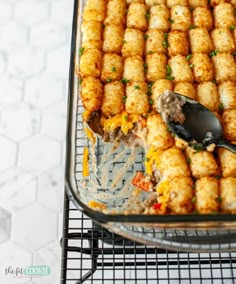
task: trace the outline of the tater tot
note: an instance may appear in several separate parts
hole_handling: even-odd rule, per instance
[[[236,213],[236,178],[234,177],[229,177],[227,178],[223,178],[220,180],[220,184],[221,208],[224,213]]]
[[[127,57],[124,62],[124,69],[123,78],[124,78],[130,81],[145,81],[144,70],[144,63],[141,57],[139,56],[134,56],[130,57]]]
[[[123,43],[124,29],[122,25],[117,25],[109,24],[104,27],[104,31],[103,36],[104,39],[103,44],[103,51],[109,53],[120,53]]]
[[[183,95],[192,98],[190,99],[195,99],[196,97],[196,90],[193,84],[188,82],[180,82],[176,84],[174,88],[174,92],[179,93]]]
[[[134,56],[136,55],[143,56],[145,43],[144,36],[143,32],[142,32],[138,30],[126,28],[124,35],[124,41],[122,49],[122,56],[125,57]]]
[[[147,95],[148,88],[146,83],[144,82],[131,82],[127,84],[126,89],[126,97],[127,95],[125,106],[127,112],[131,114],[144,114],[148,112],[149,107],[149,103]]]
[[[171,8],[171,30],[176,30],[189,31],[189,27],[190,27],[192,22],[190,9],[189,8],[184,6],[176,5]]]
[[[184,176],[190,176],[190,170],[189,170],[187,162],[184,155],[182,151],[174,147],[173,147],[163,151],[163,152],[160,156],[160,161],[158,167],[164,179],[165,178],[170,179],[175,177]]]
[[[233,55],[232,55],[229,53],[217,53],[216,55],[212,57],[213,65],[214,63],[215,76],[217,83],[222,83],[229,80],[232,81],[236,81],[236,69]]]
[[[212,81],[214,76],[214,69],[210,59],[208,55],[203,53],[194,53],[190,61],[192,67],[195,80],[195,81],[200,82],[208,81]]]
[[[170,14],[169,9],[163,4],[159,4],[161,5],[158,5],[150,7],[150,14],[149,25],[149,29],[158,29],[163,31],[166,32],[168,31],[170,27],[170,23],[168,19],[170,18]]]
[[[207,151],[201,151],[199,152],[194,149],[190,147],[189,146],[186,150],[186,154],[187,154],[192,174],[194,177],[198,178],[206,176],[214,176],[218,174],[218,167],[213,155],[213,154]]]
[[[148,6],[152,6],[161,4],[165,4],[166,0],[145,0],[145,4]]]
[[[87,77],[82,79],[82,84],[81,99],[83,104],[85,108],[86,109],[91,113],[99,109],[102,103],[103,93],[103,86],[99,79],[97,79],[93,77]]]
[[[105,25],[110,24],[119,25],[123,25],[125,24],[126,10],[126,1],[124,0],[109,0],[107,4],[107,9],[106,18],[104,22]]]
[[[162,53],[155,53],[151,54],[148,54],[146,57],[147,71],[146,76],[148,81],[155,81],[157,80],[166,78],[166,71],[167,57]]]
[[[102,52],[98,49],[92,48],[94,49],[85,49],[82,54],[80,58],[80,76],[82,77],[87,76],[100,77],[101,70],[102,64]]]
[[[148,117],[147,122],[147,127],[148,131],[147,138],[147,142],[149,146],[152,146],[158,149],[165,149],[171,147],[174,143],[172,138],[170,132],[168,132],[167,127],[165,123],[159,114],[155,114]]]
[[[188,3],[189,1],[189,5],[191,8],[202,7],[206,7],[208,4],[208,0],[189,0]]]
[[[222,176],[225,177],[236,176],[236,154],[224,148],[218,148],[218,153],[219,161],[221,168],[222,172]]]
[[[228,52],[230,53],[234,51],[235,49],[235,45],[233,36],[229,29],[225,28],[217,28],[212,31],[211,34],[214,46],[214,49],[218,51],[219,52]]]
[[[169,181],[169,194],[168,207],[170,210],[172,214],[189,214],[192,212],[193,208],[193,203],[192,201],[194,196],[194,192],[192,187],[193,185],[192,179],[188,177],[180,177],[182,176],[174,178],[173,179]]]
[[[105,53],[103,57],[103,61],[101,75],[101,79],[103,82],[107,82],[112,81],[119,80],[122,78],[123,72],[123,61],[122,57],[116,54],[109,53]]]
[[[214,22],[215,28],[229,28],[233,26],[235,26],[234,9],[234,7],[229,3],[220,3],[219,5],[215,6],[213,10]]]
[[[206,28],[196,28],[195,29],[191,29],[189,32],[190,45],[192,53],[210,53],[213,49],[213,45],[209,34]]]
[[[197,98],[198,102],[205,106],[212,111],[218,111],[219,104],[219,100],[218,95],[217,88],[216,84],[215,84],[211,82],[204,82],[200,84],[199,83],[197,90]]]
[[[85,6],[83,14],[83,19],[86,21],[90,21],[90,20],[102,22],[104,21],[106,12],[106,5],[107,1],[105,0],[88,0]]]
[[[152,94],[151,96],[153,101],[153,105],[154,109],[157,109],[157,99],[164,91],[168,90],[172,91],[173,87],[173,85],[171,81],[166,79],[162,79],[155,81],[155,82],[152,87]]]
[[[144,4],[138,3],[131,3],[129,7],[127,16],[127,20],[126,24],[128,28],[132,28],[144,31],[147,29],[147,23],[146,14],[147,12],[146,7]]]
[[[104,95],[101,108],[103,114],[108,117],[113,115],[118,114],[123,110],[124,106],[122,98],[124,97],[125,93],[125,89],[124,84],[118,81],[117,81],[105,84],[104,89]]]
[[[236,4],[236,0],[231,0],[229,1],[235,8]]]
[[[188,5],[188,1],[186,0],[166,0],[166,4],[168,8],[170,8],[177,5],[186,6]]]
[[[83,21],[82,26],[81,24],[81,29],[83,37],[82,43],[82,47],[86,49],[92,48],[96,48],[101,49],[102,47],[102,25],[100,22],[96,21]]]
[[[196,188],[195,193],[196,197],[195,208],[199,214],[210,214],[218,211],[219,209],[219,188],[218,181],[216,178],[212,177],[202,177],[196,181]]]
[[[222,117],[222,121],[225,138],[231,141],[236,141],[236,109],[229,109],[224,111]]]
[[[180,55],[176,55],[176,56],[171,57],[168,62],[169,68],[170,66],[171,74],[170,74],[173,78],[174,82],[192,82],[193,80],[193,76],[191,70],[189,66],[189,62],[187,61],[185,56]]]
[[[206,28],[209,32],[212,28],[213,23],[212,19],[212,16],[210,11],[206,6],[204,7],[196,7],[193,11],[193,25],[198,28]]]
[[[218,86],[219,98],[219,99],[222,104],[224,110],[228,109],[232,109],[235,108],[236,110],[236,86],[235,82],[229,81],[225,81],[227,82],[224,82]]]
[[[157,29],[151,29],[147,31],[146,36],[147,37],[146,42],[145,54],[160,53],[166,53],[166,48],[165,48],[163,43],[165,40],[165,34],[164,32]]]
[[[185,141],[185,140],[178,138],[180,137],[175,136],[174,139],[175,143],[175,147],[183,151],[184,150],[188,147],[188,142]]]
[[[173,56],[180,54],[185,56],[188,55],[189,51],[189,47],[188,36],[186,32],[176,30],[174,31],[169,32],[168,37],[168,54],[170,57]]]

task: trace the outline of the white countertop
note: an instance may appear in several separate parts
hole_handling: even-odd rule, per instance
[[[73,5],[73,0],[0,0],[0,284],[55,284],[60,282],[61,250],[59,242],[62,235],[62,220],[64,189],[64,164],[66,127],[67,87],[69,68],[70,42]],[[39,277],[33,277],[22,273],[21,269],[34,265],[46,266],[50,268],[50,274]]]

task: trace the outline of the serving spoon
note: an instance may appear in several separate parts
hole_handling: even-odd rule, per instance
[[[207,108],[198,102],[180,94],[171,92],[171,94],[175,95],[181,103],[182,114],[184,115],[184,121],[180,123],[175,121],[171,118],[167,116],[161,110],[160,112],[169,129],[180,138],[186,141],[193,147],[197,145],[200,147],[205,148],[213,144],[217,147],[222,147],[227,149],[236,154],[236,145],[231,143],[224,139],[223,132],[221,124],[215,115]]]

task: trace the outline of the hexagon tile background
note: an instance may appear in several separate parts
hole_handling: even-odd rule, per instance
[[[62,220],[64,189],[64,164],[66,125],[67,93],[71,31],[73,8],[73,0],[0,0],[0,284],[55,284],[60,282],[61,249],[59,243],[62,233]],[[40,265],[49,266],[51,271],[50,275],[39,278],[20,274],[16,277],[17,270],[33,265]]]

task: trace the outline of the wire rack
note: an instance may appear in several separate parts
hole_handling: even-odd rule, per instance
[[[128,240],[122,237],[109,232],[91,221],[87,216],[83,215],[66,196],[65,198],[64,217],[64,225],[62,241],[62,265],[61,284],[75,284],[84,283],[88,284],[123,283],[131,284],[140,283],[150,284],[163,283],[184,283],[188,284],[197,283],[207,284],[230,283],[236,283],[236,253],[191,253],[170,251],[141,244]]]

